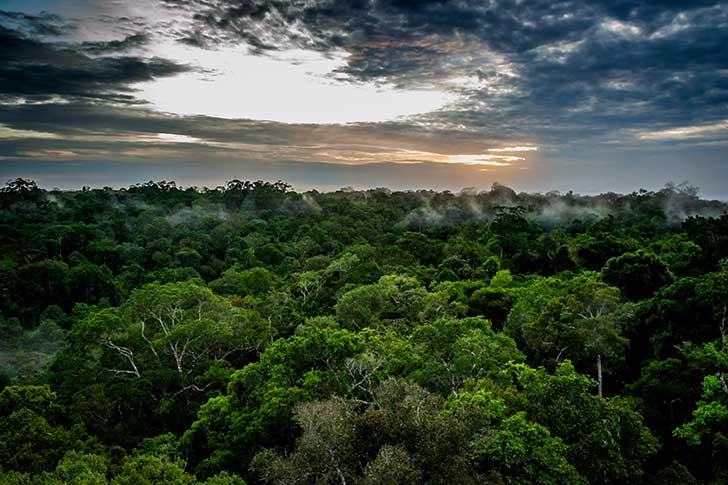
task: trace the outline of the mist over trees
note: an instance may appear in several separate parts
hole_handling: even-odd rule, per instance
[[[670,184],[661,190],[585,197],[571,193],[525,194],[497,184],[488,190],[394,192],[383,189],[295,193],[288,184],[234,180],[217,188],[184,188],[163,180],[120,189],[46,190],[19,178],[0,190],[0,483],[362,484],[427,483],[579,484],[588,483],[726,483],[728,477],[728,203],[700,199],[695,187]]]

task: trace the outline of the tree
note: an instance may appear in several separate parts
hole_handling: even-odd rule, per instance
[[[55,478],[61,483],[72,485],[107,485],[108,483],[106,476],[108,472],[108,467],[104,457],[94,454],[79,452],[73,450],[66,453],[55,469]]]
[[[525,217],[525,209],[521,207],[500,207],[496,217],[489,228],[495,239],[490,245],[498,248],[499,256],[514,273],[528,272],[537,256],[533,250],[533,241],[538,239],[542,232],[540,228],[534,224],[528,222]]]
[[[456,483],[477,483],[479,478],[466,459],[467,443],[470,432],[467,422],[456,415],[446,415],[442,413],[443,400],[419,387],[399,379],[388,379],[381,383],[370,402],[360,402],[338,398],[304,404],[296,407],[296,418],[302,429],[293,452],[284,457],[271,449],[257,454],[253,462],[253,468],[266,483],[290,483],[295,482],[343,484],[350,483],[395,483],[404,479],[440,483],[451,480]]]
[[[74,446],[81,437],[78,430],[70,431],[59,425],[59,409],[56,403],[57,395],[47,386],[7,386],[0,394],[0,466],[19,471],[36,473],[53,469],[66,451]]]
[[[528,419],[547,428],[552,436],[560,438],[567,446],[566,457],[579,473],[591,483],[638,482],[643,473],[643,466],[648,458],[657,451],[657,442],[628,401],[617,398],[607,399],[589,393],[595,382],[575,372],[571,364],[567,362],[559,365],[554,374],[549,374],[543,368],[534,369],[522,364],[507,365],[500,376],[492,378],[500,385],[493,391],[494,397],[503,399],[509,413],[524,411]]]
[[[474,316],[481,315],[489,319],[495,324],[497,328],[502,328],[514,303],[514,292],[509,289],[503,288],[495,288],[485,287],[474,291],[468,300],[469,313]]]
[[[399,250],[410,255],[416,261],[420,264],[429,265],[436,265],[442,256],[442,245],[439,241],[433,240],[419,232],[411,232],[407,231],[395,242]]]
[[[120,474],[113,479],[112,485],[129,485],[144,484],[153,485],[171,483],[183,485],[187,484],[192,485],[197,483],[194,476],[185,472],[183,463],[176,463],[156,456],[140,455],[141,456],[129,457],[124,463]]]
[[[235,363],[249,359],[269,341],[270,327],[256,312],[232,307],[229,301],[194,282],[164,284],[153,283],[133,292],[129,300],[120,307],[92,311],[75,326],[68,336],[68,346],[56,356],[51,368],[52,376],[63,383],[62,391],[63,399],[72,401],[80,419],[103,427],[96,432],[113,433],[116,426],[133,426],[125,431],[131,437],[135,433],[148,434],[156,429],[144,424],[152,416],[161,417],[176,429],[187,424],[210,391],[223,389]],[[98,404],[95,409],[84,404],[92,395]],[[104,410],[110,413],[100,420]]]
[[[212,398],[200,409],[197,419],[184,436],[184,443],[190,448],[190,456],[198,471],[205,474],[218,471],[223,467],[244,473],[252,457],[255,444],[266,446],[289,442],[294,436],[292,417],[294,408],[297,404],[328,396],[333,393],[344,394],[350,388],[345,367],[347,360],[359,354],[363,349],[362,337],[345,330],[317,329],[303,336],[297,335],[275,341],[261,354],[259,362],[249,364],[231,376],[226,395]]]
[[[268,483],[274,483],[302,481],[309,483],[338,483],[344,485],[351,481],[356,470],[351,468],[356,462],[355,424],[351,418],[352,411],[345,402],[336,399],[325,402],[315,402],[298,405],[295,412],[296,420],[304,431],[298,440],[295,452],[288,459],[283,459],[275,453],[270,452],[257,454],[253,462],[253,468],[260,473],[262,479]]]
[[[527,348],[527,354],[537,358],[537,362],[557,364],[564,359],[570,358],[582,368],[586,367],[589,361],[596,362],[595,367],[599,394],[602,395],[602,367],[603,359],[614,359],[621,358],[627,341],[621,334],[621,328],[624,320],[631,318],[632,307],[621,304],[619,290],[593,279],[581,278],[578,283],[568,295],[551,299],[535,320],[523,326],[523,333]]]
[[[600,270],[609,259],[636,249],[638,245],[637,241],[627,235],[620,225],[616,218],[611,215],[589,226],[588,231],[577,236],[574,241],[576,258],[582,267],[591,270]]]
[[[405,483],[420,483],[422,480],[422,472],[418,468],[411,455],[404,449],[398,446],[384,445],[379,450],[376,457],[366,465],[361,480],[363,484],[370,485],[380,484],[385,485],[395,485]]]
[[[497,370],[508,362],[523,360],[523,356],[518,350],[514,341],[505,335],[493,331],[488,320],[473,317],[458,320],[445,318],[417,327],[414,331],[411,338],[421,363],[419,368],[411,374],[413,378],[426,387],[444,394],[457,392],[465,380],[482,378]]]
[[[377,285],[362,285],[346,293],[340,298],[335,307],[337,318],[345,328],[358,329],[368,326],[372,326],[376,324],[387,303],[385,290]]]
[[[719,325],[721,339],[705,344],[701,350],[687,348],[686,351],[700,354],[700,358],[708,363],[715,370],[714,374],[705,376],[703,380],[701,398],[696,404],[690,420],[678,427],[673,432],[674,436],[684,439],[688,444],[695,447],[707,440],[705,444],[710,451],[713,475],[716,480],[721,481],[728,477],[728,468],[724,464],[728,458],[728,306],[724,305]]]
[[[5,193],[12,193],[19,194],[30,193],[40,191],[35,181],[31,180],[27,180],[22,178],[17,178],[14,180],[8,180],[4,187],[0,188],[0,192]]]
[[[632,300],[640,300],[650,297],[659,289],[671,283],[673,279],[667,267],[656,255],[642,250],[624,254],[615,258],[609,259],[602,271],[602,277],[604,281],[619,288],[626,297]]]
[[[475,444],[475,455],[485,468],[494,467],[498,469],[508,484],[554,484],[583,484],[588,483],[567,460],[566,455],[568,448],[559,438],[551,437],[549,431],[541,425],[527,421],[525,413],[519,412],[503,420],[495,434],[481,437]]]

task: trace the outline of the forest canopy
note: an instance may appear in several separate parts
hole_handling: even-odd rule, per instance
[[[728,471],[728,203],[701,199],[693,186],[668,184],[663,190],[584,196],[568,193],[526,194],[495,183],[490,190],[392,192],[386,189],[294,192],[287,183],[233,180],[217,188],[178,187],[173,181],[148,182],[121,189],[46,190],[19,178],[0,188],[0,483],[187,484],[301,483],[342,484],[450,483],[553,484],[616,483],[727,483]]]

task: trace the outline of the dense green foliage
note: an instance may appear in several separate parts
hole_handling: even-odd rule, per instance
[[[304,483],[380,484],[429,483],[579,484],[588,483],[725,483],[728,479],[728,206],[699,199],[694,189],[682,186],[626,195],[520,194],[500,185],[481,193],[392,192],[385,190],[294,193],[283,183],[233,181],[218,189],[182,189],[163,181],[118,190],[46,191],[25,180],[15,180],[0,191],[0,482],[9,484]]]

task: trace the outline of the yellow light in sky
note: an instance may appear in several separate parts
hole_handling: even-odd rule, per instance
[[[539,147],[531,145],[525,146],[516,146],[497,148],[491,148],[486,151],[493,152],[520,152],[537,151]]]

